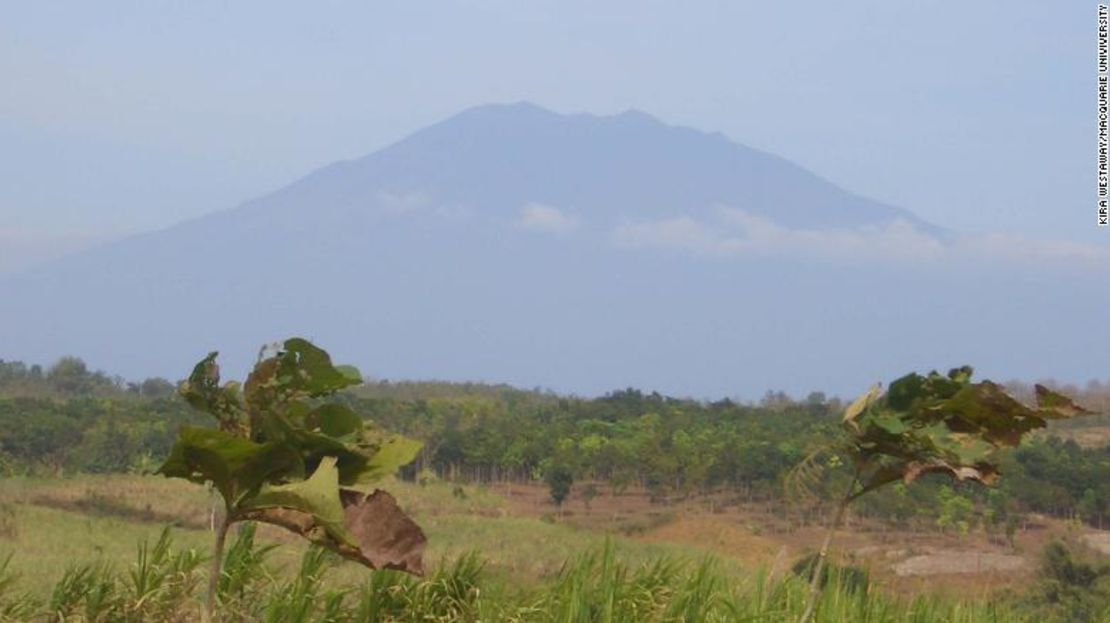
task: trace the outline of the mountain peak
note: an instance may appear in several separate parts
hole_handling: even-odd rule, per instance
[[[909,212],[854,195],[788,161],[728,140],[723,135],[669,124],[636,108],[605,116],[589,113],[562,114],[525,100],[476,106],[420,131],[387,148],[338,168],[328,179],[316,178],[295,203],[299,206],[311,196],[317,204],[354,212],[375,208],[379,196],[420,196],[437,205],[465,206],[467,212],[505,221],[515,219],[523,206],[536,203],[577,211],[597,228],[647,218],[691,217],[722,206],[738,209],[789,228],[820,229],[881,225],[901,220],[929,227]]]
[[[560,114],[526,100],[521,100],[516,102],[504,103],[490,103],[474,106],[464,110],[448,120],[469,118],[473,117],[492,118],[500,117],[505,118],[513,117],[520,118],[545,118],[562,117]]]
[[[660,127],[670,127],[656,117],[638,109],[630,108],[616,114],[572,113],[565,114],[554,111],[527,100],[521,100],[516,102],[506,103],[492,103],[473,106],[448,119],[445,123],[468,119],[482,119],[488,121],[532,120],[537,121],[561,121],[569,123],[586,120],[598,123],[654,125]]]
[[[612,117],[626,122],[649,123],[663,125],[663,123],[656,117],[638,109],[630,108]]]

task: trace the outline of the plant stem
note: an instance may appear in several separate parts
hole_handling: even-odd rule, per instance
[[[853,495],[860,477],[860,471],[858,467],[838,507],[833,520],[827,532],[813,569],[805,609],[798,623],[810,623],[814,617],[818,599],[821,589],[821,575],[824,569],[831,542],[843,519],[849,504],[854,499]]]
[[[225,509],[217,530],[213,555],[210,567],[205,607],[202,619],[203,623],[211,623],[213,618],[224,549],[227,533],[231,524],[229,512]]]

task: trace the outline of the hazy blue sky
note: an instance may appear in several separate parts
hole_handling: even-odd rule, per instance
[[[1095,2],[938,2],[653,2],[637,1],[267,2],[5,2],[0,11],[0,230],[9,265],[53,245],[79,245],[82,238],[150,229],[231,205],[291,181],[319,165],[367,153],[470,105],[527,99],[557,111],[608,113],[635,107],[674,123],[723,132],[734,140],[787,157],[860,194],[903,206],[936,223],[962,230],[1012,232],[1089,242],[1105,242],[1093,219]]]

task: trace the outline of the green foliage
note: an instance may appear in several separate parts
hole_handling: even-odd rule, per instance
[[[989,381],[971,382],[972,368],[965,366],[951,370],[945,377],[933,371],[928,375],[910,374],[892,382],[884,395],[877,385],[853,402],[844,413],[843,426],[849,438],[843,449],[855,465],[862,487],[852,494],[856,497],[899,479],[909,484],[923,474],[933,472],[948,474],[960,480],[972,480],[991,485],[999,476],[999,449],[1018,445],[1027,433],[1046,426],[1048,421],[1088,413],[1067,398],[1040,385],[1036,386],[1037,408],[1030,408],[1008,395],[1002,387]]]
[[[204,619],[213,617],[220,582],[224,543],[229,527],[235,522],[258,521],[280,526],[338,554],[372,568],[392,568],[420,574],[426,536],[400,509],[386,492],[359,490],[412,461],[421,444],[375,431],[346,405],[320,401],[362,380],[356,368],[333,365],[328,354],[302,338],[292,338],[263,352],[244,384],[232,382],[221,385],[215,351],[199,362],[179,391],[188,404],[216,419],[217,429],[184,427],[160,471],[164,475],[212,485],[221,495],[225,507],[215,541]],[[267,615],[267,619],[300,621],[303,598]],[[311,582],[291,588],[294,597],[316,589]]]
[[[613,542],[570,559],[552,579],[530,588],[500,586],[473,552],[445,562],[426,578],[390,571],[375,572],[364,582],[349,585],[336,578],[334,555],[317,547],[309,548],[294,569],[282,570],[265,564],[269,547],[259,548],[248,526],[229,549],[225,571],[245,580],[222,583],[219,621],[325,621],[337,623],[388,623],[430,621],[492,621],[550,623],[573,621],[605,623],[695,621],[715,622],[796,620],[804,604],[805,582],[791,575],[776,580],[761,574],[738,576],[729,574],[711,557],[692,565],[661,557],[636,565],[626,562]],[[194,621],[198,605],[194,550],[176,551],[167,536],[139,553],[126,574],[102,565],[76,565],[62,576],[44,603],[7,591],[5,566],[0,557],[0,621],[94,621],[149,622]],[[1039,602],[1029,616],[994,601],[966,603],[925,596],[906,601],[844,583],[833,573],[815,620],[820,622],[869,621],[877,623],[994,623],[1069,619],[1036,618],[1043,604]]]
[[[221,569],[218,590],[224,603],[236,603],[246,599],[249,591],[266,579],[265,562],[272,551],[278,547],[275,543],[262,546],[255,545],[256,525],[251,523],[241,524],[235,540],[227,550]]]
[[[9,554],[0,559],[0,621],[10,621],[25,620],[39,606],[32,598],[25,594],[16,594],[14,588],[19,576],[9,570],[12,554]]]
[[[1110,565],[1104,561],[1086,561],[1079,558],[1064,543],[1054,542],[1045,547],[1038,576],[1039,581],[1032,595],[1024,601],[1036,620],[1051,623],[1073,623],[1110,620]]]
[[[788,512],[779,503],[784,478],[811,447],[827,446],[841,435],[839,401],[814,395],[799,403],[778,396],[766,406],[683,400],[627,389],[594,399],[555,396],[547,393],[473,384],[379,382],[343,389],[328,401],[348,408],[345,413],[364,414],[380,427],[424,442],[413,467],[400,470],[402,476],[467,481],[542,480],[544,465],[557,462],[569,466],[576,480],[598,483],[610,495],[647,487],[657,501],[698,492],[729,491],[736,502],[771,502],[779,512]],[[194,411],[181,396],[160,394],[169,383],[156,378],[122,388],[101,373],[89,372],[89,394],[60,394],[47,385],[45,372],[18,362],[0,363],[0,474],[151,472],[167,458],[181,426],[208,429],[212,416]],[[998,449],[999,468],[1007,474],[999,483],[1011,516],[1030,511],[1064,517],[1079,517],[1095,527],[1110,524],[1110,446],[1081,446],[1036,435],[1019,447]],[[853,511],[913,529],[936,529],[940,477],[924,477],[903,495],[863,496]],[[832,498],[848,478],[825,454],[818,462],[834,472],[809,483],[817,497]],[[1001,533],[1009,521],[987,517],[992,511],[984,495],[966,487],[960,491],[975,503],[977,522]],[[1085,405],[1110,405],[1110,392],[1100,386],[1077,394]],[[1048,431],[1066,433],[1107,416],[1056,420]],[[317,414],[333,434],[341,431],[346,415],[327,415],[326,410]],[[812,521],[815,512],[812,503],[797,511],[800,521]],[[1014,393],[1030,401],[1036,396],[1032,386]],[[387,438],[380,451],[391,449]],[[851,466],[846,453],[841,462]]]
[[[369,623],[382,623],[398,621],[476,621],[497,619],[482,616],[482,596],[481,586],[484,565],[475,553],[468,553],[458,558],[450,565],[441,566],[429,579],[421,580],[388,571],[373,574],[368,583],[359,589],[353,621]]]
[[[267,623],[302,623],[319,620],[328,621],[334,620],[339,616],[338,608],[342,605],[343,591],[327,590],[323,584],[324,577],[331,563],[327,550],[315,547],[307,550],[303,555],[298,573],[288,582],[280,586],[272,599],[265,607],[261,619]]]
[[[842,417],[844,440],[834,446],[834,452],[848,456],[855,471],[843,494],[811,573],[810,592],[800,623],[812,622],[820,590],[823,568],[832,539],[852,501],[873,490],[897,481],[910,484],[926,473],[938,473],[990,485],[999,477],[1000,448],[1018,446],[1027,433],[1046,426],[1049,419],[1061,419],[1089,413],[1067,398],[1040,385],[1035,386],[1037,409],[1032,409],[1007,394],[1003,388],[989,381],[971,383],[972,368],[964,365],[943,376],[934,371],[925,376],[911,373],[892,382],[885,394],[877,384],[850,404]],[[942,490],[941,511],[938,523],[942,528],[953,525],[964,535],[969,531],[971,502],[949,490]],[[822,451],[813,453],[796,468],[794,480],[803,491],[820,473],[817,461]]]
[[[417,526],[398,512],[377,517],[367,512],[357,491],[411,461],[420,449],[420,443],[386,435],[367,426],[362,418],[344,405],[317,401],[362,381],[356,369],[333,366],[326,352],[299,338],[292,338],[260,359],[244,384],[231,382],[221,385],[215,352],[199,362],[179,392],[189,404],[215,418],[219,428],[184,427],[160,471],[165,476],[212,484],[224,499],[225,525],[244,520],[261,521],[284,527],[356,561],[374,567],[386,565],[417,572],[424,536]],[[386,538],[358,539],[348,523],[356,517],[362,522],[381,522],[376,528],[394,532]],[[379,547],[382,540],[402,541],[416,552],[415,558]]]
[[[569,468],[560,464],[550,466],[545,475],[545,481],[549,489],[550,495],[552,500],[557,506],[561,506],[570,494],[574,480],[573,475]]]
[[[961,535],[966,536],[972,528],[974,506],[971,500],[955,491],[951,487],[941,486],[939,494],[940,511],[936,523],[942,531],[954,529]]]
[[[826,562],[821,568],[818,583],[821,588],[827,587],[830,583],[846,592],[867,591],[871,583],[869,574],[866,569],[851,565],[839,565]],[[795,562],[791,567],[791,571],[808,583],[813,579],[813,575],[818,565],[819,556],[816,552],[803,557]]]
[[[145,542],[140,544],[136,561],[126,573],[122,575],[104,564],[80,564],[70,567],[54,587],[45,606],[51,618],[59,620],[110,621],[133,622],[180,620],[191,608],[192,599],[200,580],[198,569],[202,560],[195,550],[173,552],[171,539],[167,528],[153,546]],[[28,606],[27,612],[38,606]]]

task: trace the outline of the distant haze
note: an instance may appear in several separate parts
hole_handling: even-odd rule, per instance
[[[3,357],[45,362],[70,353],[124,376],[180,376],[208,350],[222,350],[231,374],[243,372],[261,344],[292,335],[308,336],[373,377],[491,381],[591,394],[627,386],[700,397],[757,396],[769,388],[849,394],[901,373],[971,363],[987,377],[1084,379],[1105,375],[1110,359],[1110,326],[1097,318],[1110,304],[1104,269],[1110,260],[1107,247],[1009,234],[960,232],[895,206],[865,198],[783,158],[738,144],[719,134],[670,125],[640,110],[613,115],[560,115],[529,102],[471,108],[369,155],[328,165],[266,196],[158,232],[130,238],[0,280],[0,341]]]
[[[174,3],[127,1],[106,3],[7,2],[0,6],[0,164],[0,241],[19,236],[23,243],[0,250],[0,271],[27,265],[53,253],[59,242],[154,230],[256,197],[327,163],[369,153],[461,110],[488,102],[534,101],[559,112],[613,114],[633,108],[785,157],[863,196],[911,210],[922,219],[953,229],[1106,244],[1094,223],[1094,4],[1021,0],[1007,3],[861,0],[831,3],[729,2],[444,0],[432,6],[414,2],[308,3],[285,0]]]

